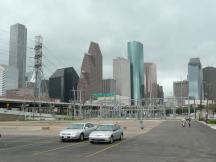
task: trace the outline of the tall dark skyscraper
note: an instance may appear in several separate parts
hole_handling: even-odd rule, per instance
[[[214,100],[216,99],[216,68],[214,67],[206,67],[204,68],[203,69],[203,81],[204,95],[205,99]]]
[[[79,82],[79,77],[73,67],[67,67],[69,68],[57,69],[49,79],[49,94],[50,98],[56,99],[60,99],[63,102],[69,102],[70,99],[74,99],[74,94],[73,90],[77,90],[78,80]]]
[[[80,79],[78,85],[78,90],[81,90],[82,92],[82,101],[84,102],[89,99],[90,99],[90,96],[97,93],[102,93],[102,54],[100,48],[98,44],[94,42],[91,42],[89,48],[88,53],[85,54],[83,60],[82,64],[81,69]]]
[[[18,72],[18,88],[22,88],[25,87],[25,82],[26,64],[26,56],[27,38],[27,30],[25,26],[17,23],[17,24],[11,26],[10,29],[10,38],[9,57],[9,66],[13,66],[13,67],[17,68]]]
[[[128,42],[128,46],[127,44],[128,50],[128,59],[130,62],[131,80],[131,94],[132,104],[136,105],[140,105],[141,103],[141,101],[144,97],[144,67],[143,48],[143,44],[139,42],[135,41],[131,41],[133,42]]]

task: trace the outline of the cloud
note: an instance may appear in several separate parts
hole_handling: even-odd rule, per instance
[[[147,63],[151,61],[157,63],[158,73],[158,82],[165,86],[165,95],[171,95],[172,91],[172,80],[185,79],[187,74],[187,64],[190,57],[200,57],[204,66],[209,65],[215,66],[215,59],[214,55],[216,46],[216,34],[215,30],[216,26],[216,22],[214,17],[216,13],[215,7],[216,1],[212,0],[207,1],[199,0],[168,0],[164,1],[158,0],[137,0],[135,1],[129,0],[47,0],[27,0],[1,0],[0,5],[0,54],[4,53],[4,59],[7,59],[9,35],[9,26],[18,22],[25,24],[28,29],[28,57],[32,56],[34,52],[30,49],[34,44],[34,36],[40,34],[43,36],[45,45],[47,49],[44,52],[50,60],[44,60],[49,70],[45,69],[47,77],[57,68],[68,66],[74,66],[78,73],[85,52],[87,52],[90,41],[95,41],[99,43],[103,54],[104,70],[104,78],[112,77],[112,59],[121,56],[126,56],[126,49],[127,41],[134,40],[141,41],[144,45],[144,59]],[[32,64],[31,58],[27,58],[28,66]],[[1,63],[5,63],[2,58]],[[32,68],[28,67],[29,71]]]

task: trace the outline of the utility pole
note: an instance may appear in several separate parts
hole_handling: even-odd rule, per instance
[[[34,67],[35,77],[34,94],[34,100],[36,100],[37,99],[39,103],[38,104],[38,109],[40,112],[41,105],[40,100],[41,90],[41,86],[42,70],[42,36],[35,36],[35,45],[34,49],[35,53],[34,60]],[[35,107],[34,108],[35,110]]]
[[[74,109],[74,116],[75,114],[76,106],[75,105],[75,101],[77,95],[78,98],[78,92],[79,94],[79,103],[80,101],[79,105],[80,109],[79,107],[79,116],[82,117],[82,90],[77,90],[73,89],[72,92],[73,90],[74,100],[74,106],[75,106]],[[77,99],[77,101],[78,101],[78,100]]]

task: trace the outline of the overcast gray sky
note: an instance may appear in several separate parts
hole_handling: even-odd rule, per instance
[[[28,30],[28,48],[27,69],[31,71],[33,60],[32,58],[33,54],[32,48],[34,44],[34,35],[42,34],[46,48],[44,52],[48,59],[45,59],[45,72],[47,77],[57,68],[69,66],[74,66],[78,73],[80,68],[84,53],[87,52],[90,41],[99,42],[103,56],[103,72],[104,78],[112,78],[112,59],[121,56],[126,56],[126,49],[127,41],[136,40],[144,43],[144,62],[156,62],[158,71],[158,82],[163,85],[166,96],[172,95],[172,81],[186,79],[187,71],[187,64],[190,57],[200,57],[203,66],[211,65],[215,67],[216,61],[215,53],[216,49],[216,8],[216,0],[0,0],[0,63],[7,64],[8,60],[9,38],[9,26],[18,22],[24,24]]]

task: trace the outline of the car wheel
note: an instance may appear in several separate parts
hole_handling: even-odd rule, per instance
[[[84,140],[84,136],[83,132],[80,136],[80,141],[83,141]]]
[[[61,139],[61,142],[65,142],[65,139]]]
[[[94,141],[90,141],[91,144],[94,144]]]
[[[110,139],[110,144],[114,143],[113,142],[113,136],[111,136]]]
[[[120,141],[123,140],[123,134],[121,134],[119,139]]]

